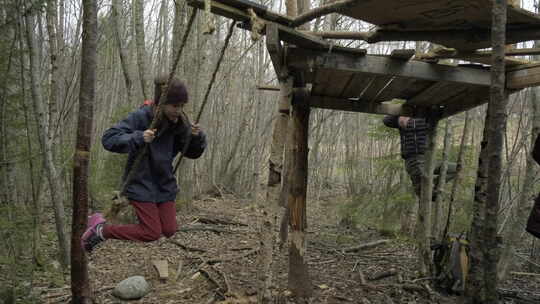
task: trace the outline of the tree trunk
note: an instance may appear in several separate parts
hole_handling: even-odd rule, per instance
[[[431,257],[430,241],[431,217],[431,204],[433,184],[433,175],[437,129],[438,120],[436,119],[430,119],[430,129],[428,135],[428,144],[425,153],[425,162],[424,169],[422,173],[421,184],[421,193],[419,201],[418,217],[416,227],[416,236],[418,243],[418,249],[419,265],[421,273],[426,274],[430,273]]]
[[[290,236],[289,259],[289,276],[288,287],[296,297],[305,298],[312,296],[312,288],[308,270],[307,262],[305,261],[306,245],[306,235],[305,230],[307,226],[306,201],[307,187],[308,163],[308,144],[309,116],[310,112],[307,89],[298,89],[292,101],[292,109],[291,118],[289,124],[289,138],[288,142],[290,146],[286,148],[287,156],[290,160],[287,172],[289,176],[288,181],[289,182],[288,201]]]
[[[133,102],[132,77],[131,79],[129,60],[128,55],[125,47],[123,43],[123,39],[120,30],[122,28],[122,24],[124,24],[121,19],[120,14],[122,7],[119,2],[119,0],[112,0],[111,7],[111,16],[114,35],[117,46],[118,47],[119,55],[127,93],[127,100],[128,104]]]
[[[508,99],[505,90],[505,44],[507,9],[507,0],[495,0],[493,6],[493,14],[491,35],[493,52],[492,56],[490,102],[490,125],[488,145],[489,162],[486,209],[486,213],[484,223],[484,254],[485,258],[484,271],[484,277],[486,289],[486,299],[485,303],[498,303],[498,294],[497,289],[498,283],[497,274],[497,268],[499,256],[499,238],[497,237],[498,219],[500,207],[500,194],[502,170],[502,149],[504,142],[504,133],[507,119],[507,115],[506,111]]]
[[[185,8],[185,2],[181,1],[175,1],[174,5],[175,11],[174,17],[174,21],[172,33],[172,42],[171,40],[172,49],[170,55],[170,62],[174,62],[174,58],[178,52],[178,51],[181,46],[182,36],[182,30],[184,22],[183,23],[184,16],[182,8]],[[178,65],[181,66],[181,64]],[[173,71],[176,72],[178,71]]]
[[[448,167],[448,159],[452,143],[451,144],[452,132],[452,121],[449,117],[446,122],[445,128],[445,132],[442,157],[442,162],[438,178],[438,182],[436,185],[437,200],[433,202],[432,219],[432,225],[431,234],[434,238],[439,239],[444,236],[440,234],[440,225],[443,199],[443,189],[446,183],[446,179]]]
[[[483,235],[482,235],[485,216],[485,208],[487,196],[487,183],[489,162],[487,146],[488,144],[488,137],[490,118],[489,103],[486,112],[483,135],[480,145],[480,152],[478,160],[477,179],[476,177],[472,219],[469,238],[470,244],[469,258],[470,262],[469,272],[467,278],[465,293],[468,304],[475,304],[484,303],[485,291],[485,287],[483,279],[484,275],[484,270],[482,266],[484,263],[484,258],[482,250],[484,243]]]
[[[452,210],[459,180],[460,180],[462,171],[461,169],[463,166],[463,162],[465,147],[467,143],[467,137],[469,132],[470,126],[470,119],[469,110],[465,114],[465,119],[462,136],[460,142],[460,146],[456,162],[456,170],[455,177],[453,181],[451,190],[450,195],[446,220],[446,226],[450,229],[449,225],[449,221],[452,216],[453,210]]]
[[[63,189],[62,189],[57,169],[54,163],[51,142],[48,137],[49,131],[49,127],[44,108],[41,85],[39,78],[39,63],[37,47],[34,34],[34,17],[29,14],[25,15],[26,27],[26,33],[29,52],[31,88],[32,97],[38,122],[41,141],[40,142],[43,153],[44,165],[47,175],[54,210],[56,229],[58,236],[59,251],[61,264],[66,268],[69,264],[69,251],[68,238],[65,229],[65,219]]]
[[[159,45],[160,45],[158,52],[158,74],[160,74],[168,72],[168,58],[167,54],[168,46],[168,11],[169,13],[168,5],[168,1],[162,0],[160,10],[160,17],[159,37],[161,37]]]
[[[48,41],[49,47],[50,69],[50,73],[49,77],[50,81],[49,108],[49,137],[54,146],[58,121],[58,105],[61,99],[61,93],[59,85],[60,80],[59,71],[58,60],[60,56],[57,45],[58,41],[56,32],[57,22],[57,9],[56,0],[51,0],[47,2],[46,9],[46,16],[47,30],[49,37]]]
[[[91,143],[91,136],[93,120],[93,107],[95,90],[97,59],[97,4],[95,0],[83,0],[83,38],[80,81],[79,108],[78,115],[76,149],[73,170],[73,207],[72,240],[71,253],[72,257],[71,278],[72,302],[77,304],[92,303],[86,256],[80,242],[81,237],[86,226],[88,211],[88,174]]]
[[[135,31],[136,48],[137,58],[137,63],[141,88],[143,97],[146,101],[149,97],[147,82],[146,57],[145,37],[144,24],[144,1],[140,0],[133,0],[132,6],[133,12],[133,20]]]

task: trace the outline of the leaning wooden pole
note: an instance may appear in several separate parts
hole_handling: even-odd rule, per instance
[[[310,110],[308,100],[307,89],[297,89],[294,93],[290,123],[289,146],[286,151],[290,160],[288,163],[290,167],[287,170],[289,177],[288,194],[289,224],[290,231],[289,234],[290,243],[289,250],[289,274],[288,287],[296,297],[302,298],[306,298],[312,295],[311,281],[309,276],[307,264],[305,259],[306,249],[306,234],[305,232],[307,224],[306,216],[306,207],[308,160],[308,135]]]

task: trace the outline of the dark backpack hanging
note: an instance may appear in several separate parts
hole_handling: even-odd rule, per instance
[[[432,246],[433,254],[433,262],[435,273],[435,286],[439,289],[450,294],[462,294],[464,290],[469,267],[469,242],[461,236],[453,236],[442,239],[443,241]]]

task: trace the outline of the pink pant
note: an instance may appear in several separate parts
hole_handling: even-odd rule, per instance
[[[172,201],[159,203],[129,201],[135,210],[140,224],[116,225],[104,225],[103,232],[104,238],[109,239],[131,240],[136,241],[149,242],[157,240],[163,235],[167,237],[173,236],[177,230],[176,217],[175,202]]]

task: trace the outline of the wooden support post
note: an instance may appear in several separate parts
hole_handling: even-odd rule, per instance
[[[309,95],[306,89],[302,88],[295,91],[292,103],[292,110],[290,124],[289,143],[290,145],[286,151],[290,160],[286,163],[290,166],[287,171],[289,176],[288,181],[290,184],[288,188],[288,205],[290,214],[289,219],[290,234],[289,261],[289,275],[288,286],[295,296],[302,298],[306,298],[312,296],[312,288],[307,265],[305,260],[306,246],[306,239],[305,230],[307,225],[306,214],[307,177],[308,163],[308,135],[310,110],[308,100]]]
[[[433,177],[438,121],[439,117],[435,116],[432,114],[428,116],[428,122],[430,125],[430,130],[428,134],[428,144],[426,148],[424,156],[425,158],[421,181],[421,194],[419,200],[418,220],[417,221],[416,235],[418,240],[418,253],[421,272],[426,275],[430,274],[431,260],[430,258],[431,254],[430,246],[431,230],[431,209],[432,199]]]

